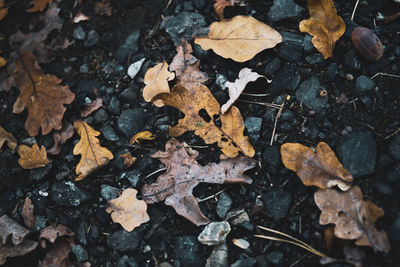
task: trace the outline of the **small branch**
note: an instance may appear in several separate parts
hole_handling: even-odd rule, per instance
[[[270,95],[268,94],[259,94],[245,93],[241,93],[241,95],[244,95],[258,97],[264,97]]]
[[[359,0],[357,0],[352,13],[351,17],[351,21],[353,21],[355,14],[357,8],[359,3]]]
[[[238,101],[246,103],[255,104],[261,105],[273,108],[279,109],[280,107],[280,105],[268,103],[258,102],[251,101],[241,100],[239,99]]]
[[[153,175],[166,170],[168,169],[165,167],[160,169],[159,169],[151,173],[144,177],[144,179],[146,179],[152,176]]]
[[[216,197],[218,195],[227,190],[227,188],[224,188],[224,189],[210,196],[206,197],[202,199],[197,198],[197,201],[200,202],[198,203],[203,202]]]
[[[379,72],[375,74],[370,78],[373,79],[379,76],[386,76],[396,78],[400,78],[400,75],[386,73],[380,72]]]
[[[270,142],[270,146],[272,146],[276,130],[277,122],[282,112],[284,106],[284,102],[281,104],[275,119],[274,126]]]

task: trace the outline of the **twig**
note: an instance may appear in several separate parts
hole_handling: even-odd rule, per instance
[[[304,255],[297,260],[291,264],[290,265],[289,267],[292,267],[296,265],[307,256],[309,255],[307,254]]]
[[[274,126],[270,142],[270,146],[272,146],[276,130],[277,122],[282,112],[284,104],[284,102],[281,104],[276,117],[275,119]]]
[[[198,203],[203,202],[216,197],[218,195],[227,190],[227,188],[224,188],[224,189],[210,196],[206,197],[202,199],[197,198],[197,201],[200,202]]]
[[[167,167],[165,167],[160,169],[159,169],[151,173],[144,177],[144,179],[146,179],[152,176],[153,175],[165,170],[167,170]]]
[[[268,96],[270,94],[259,94],[245,93],[241,93],[241,95],[245,95],[249,96],[260,97]]]
[[[301,200],[296,203],[295,204],[291,210],[290,209],[289,215],[292,214],[295,209],[303,202],[309,197],[309,195],[305,195],[307,196],[304,196]]]
[[[357,0],[352,13],[351,17],[351,21],[353,21],[355,14],[357,8],[359,3],[359,0]]]
[[[396,78],[400,78],[400,75],[386,73],[380,72],[379,72],[375,74],[370,78],[372,79],[376,78],[376,77],[381,75],[382,76],[386,76]]]
[[[392,133],[385,137],[383,140],[386,140],[390,138],[400,132],[400,128],[399,128]]]
[[[279,105],[271,103],[256,102],[252,101],[241,100],[239,99],[238,101],[246,103],[255,104],[261,105],[273,108],[279,109],[280,107]]]

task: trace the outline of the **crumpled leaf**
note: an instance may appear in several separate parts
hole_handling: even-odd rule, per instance
[[[217,15],[219,19],[220,20],[224,20],[224,17],[223,12],[226,6],[234,6],[234,4],[238,1],[232,0],[214,0],[215,2],[213,5],[214,10]]]
[[[4,5],[4,0],[0,0],[0,21],[7,15],[8,11],[8,6],[6,7],[5,3]]]
[[[140,143],[139,140],[154,140],[156,137],[149,131],[143,131],[136,134],[130,139],[129,143],[132,145],[136,143]]]
[[[164,105],[162,101],[163,100],[153,101],[153,97],[161,93],[169,93],[170,89],[168,83],[168,81],[172,80],[176,77],[174,73],[168,71],[168,65],[165,61],[162,63],[160,63],[153,67],[148,69],[144,77],[144,82],[146,85],[143,90],[143,97],[146,102],[152,101],[158,108]]]
[[[77,181],[84,179],[88,175],[98,169],[109,163],[109,161],[113,159],[113,153],[106,148],[101,146],[98,139],[95,137],[100,135],[100,132],[96,131],[85,122],[83,121],[77,121],[74,123],[74,127],[81,138],[79,142],[75,146],[73,150],[73,154],[76,155],[81,154],[81,159],[79,163],[76,168],[76,174],[79,176],[74,179]]]
[[[385,231],[379,231],[373,226],[376,219],[376,215],[382,215],[381,211],[377,212],[376,210],[377,206],[369,204],[369,202],[363,200],[361,189],[357,186],[352,186],[351,189],[345,192],[339,192],[333,189],[320,190],[314,193],[314,199],[316,204],[321,211],[320,220],[319,219],[320,224],[325,225],[330,223],[335,224],[334,234],[338,237],[344,239],[358,240],[356,242],[361,239],[367,240],[369,246],[371,246],[374,250],[388,253],[390,249],[390,244]]]
[[[17,223],[10,218],[6,215],[0,216],[0,265],[4,264],[7,257],[12,257],[25,255],[33,250],[37,247],[38,243],[34,241],[25,238],[30,231]]]
[[[126,152],[128,153],[124,153],[119,156],[124,159],[124,165],[127,169],[128,168],[136,161],[136,157],[133,157],[130,152]]]
[[[53,137],[54,143],[53,147],[52,147],[47,151],[49,154],[58,155],[61,151],[62,147],[62,143],[63,144],[73,136],[74,132],[74,128],[72,124],[70,123],[66,123],[62,128],[60,132],[57,132],[53,133]]]
[[[8,132],[3,128],[0,125],[0,150],[6,141],[7,142],[7,146],[12,150],[14,151],[16,149],[17,145],[17,141],[12,134]]]
[[[53,129],[60,130],[62,127],[62,118],[66,109],[63,105],[70,104],[74,100],[75,96],[69,89],[67,85],[60,85],[62,80],[53,75],[45,74],[39,67],[35,61],[35,57],[30,52],[24,51],[20,51],[20,58],[15,60],[16,72],[15,81],[18,88],[20,88],[20,93],[16,101],[13,106],[13,113],[21,113],[24,109],[28,108],[28,116],[25,122],[25,128],[30,136],[35,136],[39,133],[39,129],[42,128],[42,135],[48,134]]]
[[[166,144],[165,152],[159,151],[150,156],[159,159],[167,168],[166,172],[158,177],[157,181],[151,185],[147,184],[143,186],[142,191],[143,199],[149,204],[164,201],[166,205],[173,207],[178,214],[186,218],[197,226],[207,224],[210,220],[203,215],[199,207],[197,200],[193,195],[193,189],[200,183],[213,183],[217,184],[232,183],[252,183],[251,178],[243,174],[247,170],[252,169],[255,165],[255,161],[249,158],[238,157],[231,159],[223,160],[218,164],[212,163],[202,166],[195,160],[199,153],[193,149],[189,151],[185,148],[185,144],[171,138]]]
[[[136,199],[137,192],[138,191],[132,188],[129,188],[124,190],[121,195],[117,198],[109,201],[109,205],[106,209],[107,212],[111,214],[112,221],[116,223],[120,223],[123,228],[127,231],[130,232],[138,226],[150,220],[150,218],[147,213],[147,205],[145,201]]]
[[[162,99],[166,105],[174,107],[182,111],[186,116],[179,120],[177,126],[170,127],[169,134],[174,137],[178,137],[188,131],[194,131],[195,134],[203,139],[206,144],[210,144],[217,143],[223,153],[230,158],[237,156],[240,152],[249,157],[253,157],[255,152],[251,144],[248,136],[244,136],[243,132],[245,128],[240,112],[236,107],[232,107],[228,112],[220,116],[220,120],[221,126],[217,126],[214,121],[215,117],[219,116],[220,108],[219,104],[206,86],[199,84],[192,94],[181,84],[177,84],[172,89],[170,94],[159,94],[154,99]],[[207,113],[206,119],[199,115],[201,113]]]
[[[52,3],[53,0],[31,0],[31,5],[33,5],[33,7],[29,9],[25,10],[28,12],[35,12],[42,11],[46,8],[47,4]]]
[[[193,50],[190,44],[183,37],[182,39],[182,43],[177,46],[176,49],[177,53],[173,59],[169,67],[169,71],[174,71],[177,78],[179,79],[179,78],[183,73],[187,67],[188,66],[198,61],[198,59],[192,55],[193,51]]]
[[[312,42],[315,48],[323,55],[325,59],[333,56],[333,51],[336,41],[344,34],[346,27],[344,22],[342,18],[336,14],[337,12],[334,6],[334,0],[308,0],[308,7],[310,15],[309,19],[301,21],[299,25],[300,32],[306,32],[313,36]]]
[[[84,118],[88,116],[93,112],[102,107],[103,102],[101,98],[96,98],[95,100],[88,104],[86,106],[81,112],[81,117],[85,117]]]
[[[266,79],[268,79],[266,77],[255,72],[248,68],[245,68],[241,69],[238,75],[238,79],[235,80],[235,82],[226,82],[225,85],[228,89],[230,99],[221,107],[221,113],[224,114],[233,104],[244,90],[246,86],[249,82],[253,82],[262,77]]]
[[[210,30],[208,36],[201,37],[197,37],[194,42],[199,45],[205,50],[212,49],[217,54],[225,58],[230,58],[238,62],[244,62],[250,60],[258,53],[266,49],[275,47],[278,43],[282,42],[282,36],[275,30],[271,27],[261,22],[250,16],[238,15],[231,19],[212,23],[209,28]]]
[[[198,86],[202,84],[208,80],[208,77],[204,72],[200,71],[199,66],[200,62],[199,60],[194,63],[190,65],[187,66],[183,73],[178,79],[178,83],[186,87],[185,88],[190,92],[194,92]]]
[[[18,162],[22,168],[27,169],[32,169],[42,167],[48,164],[49,162],[46,151],[44,146],[42,145],[40,149],[38,145],[34,144],[31,149],[29,146],[23,145],[19,145],[17,149],[17,151],[20,157],[18,161]]]
[[[26,197],[23,205],[22,212],[22,216],[26,227],[32,229],[34,225],[35,220],[34,213],[34,207],[29,197]]]
[[[41,230],[39,238],[41,243],[42,248],[46,248],[47,246],[45,239],[51,243],[55,243],[56,239],[63,236],[72,237],[76,234],[70,230],[67,226],[60,224],[57,225],[51,225]]]
[[[337,185],[342,190],[348,190],[350,187],[353,180],[352,176],[340,163],[335,154],[331,149],[328,144],[321,142],[317,146],[315,153],[313,149],[298,143],[286,143],[281,146],[281,153],[282,161],[286,168],[296,172],[303,183],[307,186],[316,186],[322,189],[330,188]]]

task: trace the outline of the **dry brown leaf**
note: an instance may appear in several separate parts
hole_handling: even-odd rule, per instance
[[[149,131],[143,131],[136,134],[130,139],[129,143],[132,145],[136,143],[140,143],[139,140],[154,140],[156,137]]]
[[[17,151],[20,157],[18,161],[18,162],[22,168],[27,169],[32,169],[42,167],[48,164],[49,162],[46,151],[44,146],[42,145],[40,149],[38,145],[34,144],[31,149],[29,146],[23,145],[19,145],[17,149]]]
[[[20,88],[20,93],[13,107],[13,113],[20,113],[28,108],[28,116],[24,126],[30,136],[35,136],[39,133],[39,129],[42,128],[42,135],[48,134],[53,129],[60,130],[62,127],[62,118],[66,109],[63,105],[70,104],[74,100],[75,96],[69,89],[67,85],[64,86],[60,85],[62,80],[53,75],[45,74],[36,63],[32,53],[25,51],[20,51],[20,57],[15,61],[16,71],[15,79],[17,87]]]
[[[97,110],[101,107],[102,107],[103,102],[101,98],[96,98],[95,100],[88,104],[86,106],[80,113],[81,117],[85,117],[84,118],[88,116],[93,112]]]
[[[203,72],[200,71],[199,67],[200,61],[196,61],[196,62],[192,64],[187,66],[182,75],[179,78],[177,82],[186,87],[185,88],[190,92],[194,92],[198,86],[202,84],[208,80],[208,79],[207,75]]]
[[[313,149],[298,143],[286,143],[281,146],[281,155],[284,166],[293,171],[295,171],[305,186],[316,186],[322,189],[331,188],[337,185],[342,190],[348,190],[350,187],[353,180],[352,176],[340,163],[335,154],[331,149],[328,144],[321,142],[317,144],[316,153]]]
[[[181,84],[177,84],[172,89],[170,94],[158,94],[155,99],[162,99],[166,105],[174,107],[182,111],[186,116],[179,120],[177,126],[170,127],[169,134],[174,137],[178,137],[188,131],[194,131],[195,134],[203,139],[206,144],[210,144],[217,143],[223,153],[230,158],[237,156],[240,152],[249,157],[253,157],[255,152],[251,144],[248,136],[244,136],[243,132],[245,128],[244,123],[239,110],[234,106],[227,112],[220,117],[221,126],[217,126],[214,121],[215,117],[218,117],[220,112],[220,106],[208,88],[203,85],[198,85],[196,89],[191,93]],[[208,118],[204,119],[199,113],[207,113]]]
[[[185,71],[186,67],[198,61],[198,59],[193,56],[192,53],[193,51],[191,46],[183,37],[182,39],[182,43],[177,46],[176,49],[177,53],[173,59],[169,67],[169,71],[174,71],[177,78],[179,79],[179,78],[183,73]]]
[[[70,123],[66,123],[68,124],[64,125],[60,132],[57,132],[53,133],[53,137],[54,143],[53,147],[52,147],[47,151],[49,154],[58,155],[61,151],[62,147],[62,143],[63,144],[73,136],[74,132],[74,128],[72,124]]]
[[[41,230],[39,238],[41,243],[42,248],[46,248],[47,247],[46,240],[50,242],[51,243],[55,243],[56,239],[60,237],[66,236],[67,237],[74,237],[75,233],[71,231],[67,226],[59,224],[60,225],[51,225]]]
[[[4,3],[4,0],[0,0],[0,21],[3,20],[6,15],[7,15],[8,11],[8,5],[7,7]]]
[[[249,82],[253,82],[262,77],[268,80],[266,77],[255,72],[248,68],[245,68],[241,69],[235,82],[226,82],[225,85],[228,89],[230,99],[221,107],[221,113],[224,114],[233,104],[244,90],[246,86]]]
[[[83,121],[77,121],[74,123],[74,127],[81,138],[79,142],[75,146],[73,150],[73,154],[76,155],[81,154],[81,159],[79,163],[76,168],[76,174],[79,176],[74,179],[77,181],[84,179],[87,175],[109,163],[109,161],[113,159],[113,154],[106,148],[101,146],[98,139],[95,137],[100,135],[100,132],[96,131],[85,122]]]
[[[112,7],[110,5],[110,0],[102,0],[101,2],[97,2],[95,5],[95,13],[99,15],[104,15],[111,16],[112,14]]]
[[[109,201],[109,205],[106,209],[107,212],[111,214],[112,221],[116,223],[120,223],[123,228],[127,231],[130,232],[138,226],[150,220],[150,218],[147,213],[147,204],[142,200],[138,200],[136,197],[138,191],[132,188],[127,188],[129,189],[124,190],[121,195],[117,198]]]
[[[0,150],[1,148],[5,142],[7,142],[7,146],[12,150],[14,151],[16,149],[17,145],[17,141],[13,136],[12,134],[8,132],[3,128],[0,125]]]
[[[219,22],[215,22],[210,25],[210,30],[208,36],[195,38],[195,43],[201,46],[205,50],[212,49],[217,54],[225,58],[230,58],[238,62],[244,62],[250,60],[258,53],[266,49],[275,47],[278,43],[282,42],[282,36],[275,30],[271,27],[261,22],[250,16],[238,15],[231,19]]]
[[[373,220],[376,219],[376,211],[370,212],[371,205],[364,201],[361,190],[358,186],[352,186],[351,189],[345,192],[339,192],[333,189],[320,190],[314,193],[314,197],[315,203],[321,211],[320,220],[320,224],[325,225],[330,223],[335,224],[334,232],[336,236],[343,239],[358,240],[363,239],[368,241],[368,244],[362,244],[365,245],[369,245],[375,250],[387,253],[390,249],[390,245],[385,231],[378,231],[374,226]],[[375,204],[372,209],[375,209]]]
[[[301,32],[306,32],[313,36],[312,42],[315,48],[326,58],[332,57],[335,44],[338,39],[344,34],[346,27],[344,22],[342,18],[338,16],[334,4],[333,0],[308,0],[308,7],[310,15],[309,19],[301,21],[299,27]]]
[[[213,5],[214,10],[217,15],[219,19],[220,20],[224,20],[224,17],[223,12],[226,6],[234,6],[234,5],[236,1],[234,0],[214,0],[215,2]]]
[[[157,95],[161,93],[169,93],[170,89],[168,83],[168,81],[175,79],[175,74],[168,71],[168,65],[165,61],[162,63],[160,63],[153,67],[148,69],[144,77],[144,82],[146,85],[143,90],[143,97],[146,102],[153,102],[154,105],[160,107],[164,105],[162,100],[152,101],[153,98]]]
[[[23,205],[22,212],[22,216],[26,227],[32,229],[34,225],[35,220],[34,213],[34,207],[29,197],[26,197]]]
[[[35,12],[42,11],[46,8],[47,4],[52,3],[53,0],[31,0],[31,5],[33,5],[33,7],[29,9],[25,10],[28,12]]]
[[[136,161],[136,157],[134,157],[130,154],[132,153],[126,152],[128,153],[121,154],[120,157],[124,159],[124,164],[126,168],[128,168]]]
[[[200,183],[213,183],[217,184],[232,183],[251,183],[252,181],[249,177],[243,174],[246,170],[252,169],[255,165],[255,161],[248,158],[238,157],[231,159],[223,160],[218,164],[212,163],[202,166],[195,160],[199,153],[193,149],[189,151],[185,148],[185,144],[171,138],[166,144],[165,152],[160,150],[150,157],[159,159],[167,168],[166,172],[158,177],[157,181],[151,185],[147,184],[143,186],[142,190],[143,198],[148,204],[165,201],[165,204],[174,208],[176,212],[198,226],[209,223],[209,219],[202,214],[197,201],[192,192],[195,187]]]

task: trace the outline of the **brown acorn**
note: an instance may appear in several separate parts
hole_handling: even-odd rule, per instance
[[[383,55],[384,49],[383,51],[383,46],[380,40],[370,29],[363,27],[357,27],[353,30],[351,39],[354,46],[360,55],[364,58],[369,61],[378,61]]]

